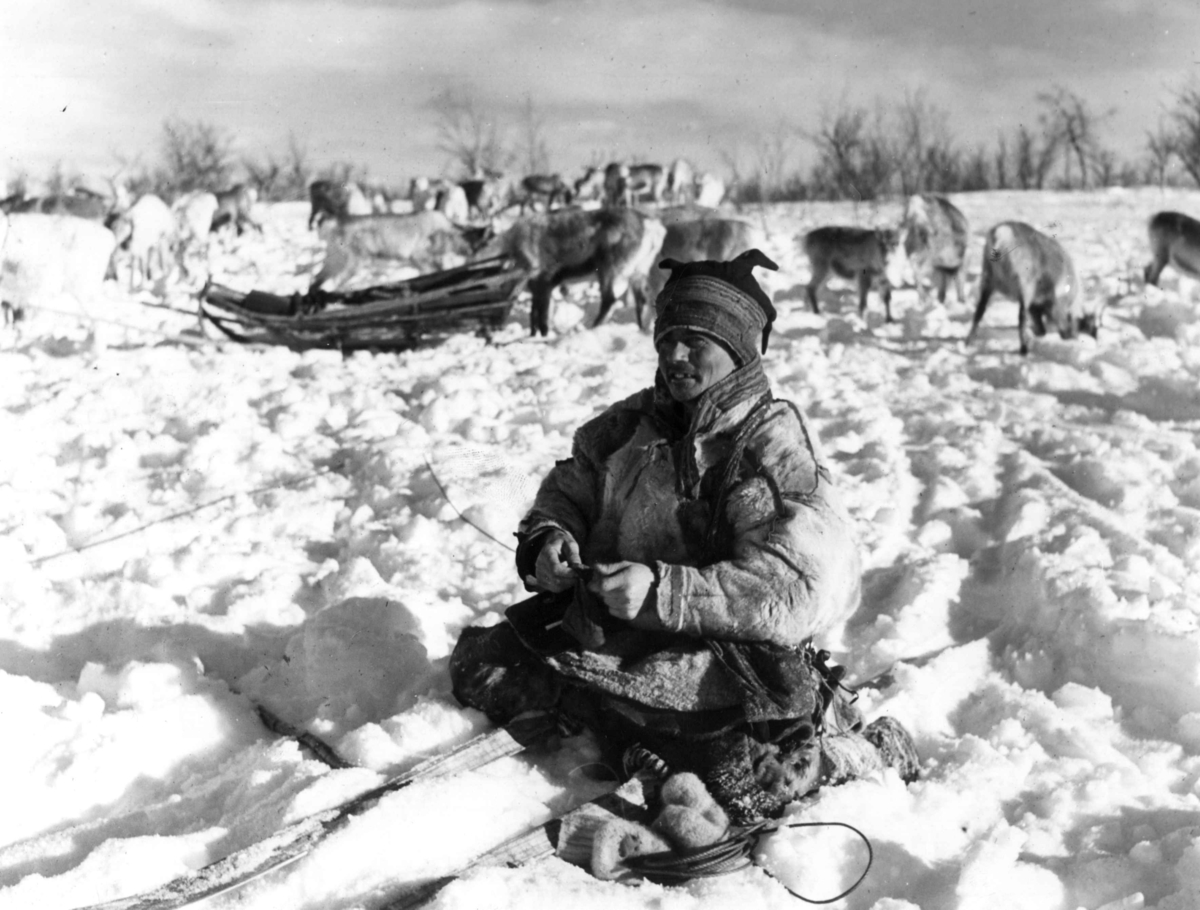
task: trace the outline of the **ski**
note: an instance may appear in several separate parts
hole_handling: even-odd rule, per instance
[[[356,817],[373,808],[381,799],[414,783],[472,771],[499,759],[519,753],[545,729],[546,722],[539,717],[478,735],[467,742],[429,759],[342,804],[287,825],[272,835],[205,866],[193,873],[173,880],[152,891],[89,906],[82,910],[170,910],[237,889],[267,874],[298,861]]]
[[[499,866],[513,868],[556,855],[571,863],[587,867],[590,863],[591,834],[599,824],[615,816],[638,819],[644,815],[645,808],[628,787],[634,781],[599,796],[565,813],[558,815],[515,836],[477,857],[451,874],[422,883],[409,889],[381,906],[378,910],[416,910],[432,900],[447,886],[476,869]]]

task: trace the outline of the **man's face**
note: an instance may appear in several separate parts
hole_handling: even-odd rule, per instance
[[[668,331],[656,344],[659,361],[659,369],[673,398],[680,402],[692,401],[717,382],[734,372],[736,364],[730,352],[712,336],[686,328],[676,328]]]

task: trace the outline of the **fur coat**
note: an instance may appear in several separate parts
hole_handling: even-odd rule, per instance
[[[759,359],[714,385],[702,395],[690,420],[661,382],[614,405],[578,429],[570,458],[557,463],[542,483],[531,510],[519,526],[517,562],[522,579],[531,575],[546,532],[562,528],[577,540],[584,563],[630,560],[652,566],[657,580],[651,596],[660,631],[636,629],[609,616],[580,583],[569,596],[544,599],[539,609],[511,609],[508,617],[523,640],[561,674],[592,689],[659,711],[703,711],[743,705],[750,720],[795,716],[802,708],[786,690],[802,686],[796,661],[806,643],[847,619],[859,605],[860,562],[853,530],[799,410],[791,402],[773,399]]]

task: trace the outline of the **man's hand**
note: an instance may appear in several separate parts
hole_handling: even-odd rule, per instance
[[[635,621],[656,582],[654,570],[648,565],[626,561],[613,563],[593,565],[593,576],[587,588],[602,600],[611,615],[627,621]],[[649,611],[657,625],[657,615],[652,607]]]
[[[535,579],[537,586],[546,591],[557,593],[569,589],[576,579],[576,567],[582,564],[578,545],[572,536],[564,531],[556,529],[548,534],[538,556],[535,569]]]

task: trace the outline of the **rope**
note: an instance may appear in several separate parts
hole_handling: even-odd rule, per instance
[[[23,309],[54,314],[74,319],[81,323],[94,323],[99,322],[118,326],[125,329],[156,335],[171,340],[195,346],[209,345],[213,342],[209,339],[196,339],[181,335],[164,332],[160,330],[138,326],[107,318],[70,312],[44,306],[24,305]],[[166,307],[162,307],[177,312],[185,312]],[[194,312],[186,315],[195,316]]]
[[[752,858],[762,836],[786,828],[844,827],[859,835],[867,849],[867,863],[861,874],[846,890],[832,897],[819,899],[807,897],[794,890],[767,869],[763,869],[793,896],[808,903],[817,904],[833,903],[847,896],[859,887],[865,879],[873,863],[873,851],[871,843],[863,832],[851,825],[841,822],[762,822],[746,828],[709,846],[635,856],[624,859],[623,863],[631,871],[655,883],[668,884],[685,882],[695,878],[712,877],[733,873],[754,865]]]
[[[193,514],[204,509],[241,496],[252,496],[300,483],[332,472],[342,467],[344,463],[340,461],[329,466],[299,477],[276,482],[247,491],[235,492],[168,515],[139,526],[111,536],[93,540],[69,549],[30,560],[30,565],[37,566],[55,559],[74,554],[137,534],[159,525]]]
[[[31,559],[30,566],[38,566],[51,561],[132,536],[168,522],[189,516],[197,512],[242,496],[254,496],[277,489],[293,486],[338,470],[344,466],[344,460],[339,460],[331,465],[303,475],[247,490],[231,493],[170,514],[116,534],[91,540],[65,550]],[[452,501],[429,461],[427,456],[424,460],[442,496],[462,520],[488,538],[510,550],[515,550],[512,546],[498,539],[465,516]],[[367,450],[371,451],[372,447],[368,445]]]
[[[765,821],[743,828],[711,845],[626,857],[622,864],[632,872],[658,884],[682,883],[692,879],[730,874],[754,865],[752,858],[762,836],[786,828],[819,827],[842,827],[851,830],[864,841],[868,854],[866,867],[851,886],[836,896],[822,899],[807,898],[794,890],[764,867],[764,871],[778,882],[793,896],[808,903],[825,904],[840,900],[856,890],[865,879],[873,863],[873,848],[868,838],[854,826],[841,822],[800,822]],[[627,777],[632,777],[642,772],[663,784],[671,775],[671,769],[663,759],[639,743],[633,743],[623,752],[622,763]]]
[[[465,516],[457,507],[450,498],[445,488],[441,482],[427,456],[423,459],[442,496],[455,512],[460,519],[486,537],[509,550],[515,553],[515,548],[496,537]]]

